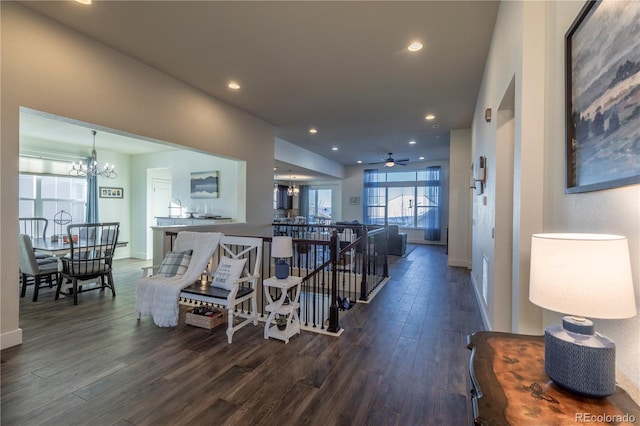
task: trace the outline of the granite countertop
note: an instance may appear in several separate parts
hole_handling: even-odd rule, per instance
[[[160,219],[188,219],[215,220],[228,220],[232,219],[230,217],[214,216],[192,216],[194,217],[188,216],[158,216],[155,218]]]

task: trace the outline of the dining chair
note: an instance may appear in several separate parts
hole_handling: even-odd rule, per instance
[[[27,277],[33,277],[34,281],[34,285],[33,302],[37,301],[40,287],[43,277],[48,281],[50,288],[53,284],[54,277],[58,285],[61,283],[59,273],[60,265],[57,259],[54,261],[39,261],[35,255],[32,244],[31,237],[26,234],[19,234],[19,261],[20,271],[22,276],[21,297],[25,297],[27,284],[28,284]]]
[[[27,218],[19,218],[19,226],[18,230],[19,234],[24,234],[28,235],[31,239],[37,238],[46,239],[47,233],[48,223],[48,219],[41,217],[31,217]],[[37,259],[52,257],[49,255],[40,253],[36,253],[36,257]]]
[[[68,239],[70,246],[69,256],[62,258],[62,266],[61,277],[71,282],[73,287],[74,305],[78,305],[78,293],[86,291],[110,289],[114,298],[116,294],[112,271],[112,262],[119,233],[119,222],[103,223],[73,224],[67,226]],[[100,287],[79,286],[78,282],[86,281],[100,279]],[[55,299],[58,300],[63,280],[59,280],[57,287]]]
[[[46,233],[48,225],[48,219],[41,217],[31,217],[27,218],[19,218],[19,234],[25,234],[33,238],[46,238]]]
[[[43,217],[24,217],[19,219],[18,233],[28,235],[33,240],[34,238],[45,239],[47,234],[48,221],[49,220]],[[47,254],[35,252],[36,259],[41,263],[57,263],[57,257]],[[21,283],[24,283],[23,287],[26,288],[26,285],[33,284],[34,280],[32,276],[24,274],[20,270]]]

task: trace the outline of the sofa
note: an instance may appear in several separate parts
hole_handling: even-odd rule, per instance
[[[401,256],[405,254],[407,241],[407,234],[399,232],[399,229],[398,225],[388,225],[388,254],[392,255]]]

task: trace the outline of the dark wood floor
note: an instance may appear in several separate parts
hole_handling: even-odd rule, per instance
[[[345,331],[339,338],[305,332],[293,338],[288,345],[276,340],[263,340],[263,327],[247,326],[234,336],[233,344],[228,345],[222,327],[210,331],[185,325],[183,319],[177,328],[157,328],[148,316],[137,322],[134,310],[136,284],[142,262],[127,259],[115,262],[117,297],[112,298],[109,291],[81,293],[79,305],[74,306],[71,298],[53,301],[54,292],[45,288],[36,304],[30,301],[31,286],[21,304],[20,326],[23,330],[23,345],[1,351],[1,424],[6,425],[253,425],[467,425],[466,381],[469,352],[465,347],[465,335],[483,328],[467,269],[447,267],[443,247],[419,246],[406,258],[393,257],[390,269],[391,279],[370,304],[358,304],[340,319]]]

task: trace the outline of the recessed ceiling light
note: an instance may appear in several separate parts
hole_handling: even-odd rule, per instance
[[[318,133],[318,130],[315,128],[310,128],[309,131],[309,133],[314,134]]]
[[[240,85],[236,82],[232,81],[228,83],[228,87],[231,89],[236,90],[240,89]]]
[[[433,120],[435,119],[435,115],[431,114],[429,114],[425,116],[425,119],[428,120]]]
[[[424,156],[420,156],[419,159],[419,160],[423,160],[426,158]]]
[[[408,46],[408,50],[412,52],[415,52],[421,50],[423,46],[419,41],[414,41]]]
[[[357,164],[362,164],[362,160],[357,160]]]
[[[408,143],[411,145],[415,145],[416,143],[416,141],[414,140],[412,140]]]
[[[439,128],[441,126],[438,124],[434,124],[432,127],[435,129]]]
[[[333,152],[334,151],[338,151],[338,147],[332,147]]]
[[[77,2],[81,4],[88,5],[92,3],[92,0],[74,0]]]

